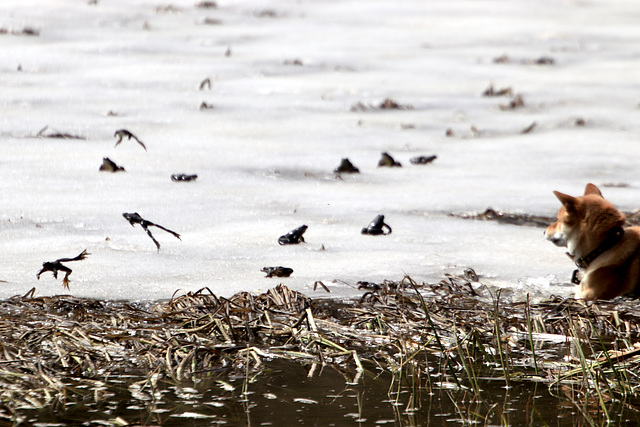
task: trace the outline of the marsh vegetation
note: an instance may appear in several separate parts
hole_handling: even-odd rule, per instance
[[[18,296],[0,303],[0,327],[5,338],[1,354],[2,416],[7,422],[58,422],[172,425],[190,419],[193,424],[223,423],[232,425],[275,422],[286,413],[293,419],[331,423],[372,421],[378,424],[421,425],[428,419],[464,424],[519,425],[587,425],[622,424],[640,421],[639,377],[640,347],[633,343],[639,334],[640,312],[634,301],[623,299],[586,305],[576,300],[556,298],[541,302],[502,302],[500,293],[481,284],[470,269],[460,276],[449,275],[437,284],[417,283],[408,276],[399,282],[385,282],[365,292],[360,300],[311,299],[280,284],[259,296],[243,292],[228,298],[217,297],[206,288],[151,305],[62,297]]]

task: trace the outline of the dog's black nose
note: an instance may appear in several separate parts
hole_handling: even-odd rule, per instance
[[[562,238],[556,237],[557,236],[552,236],[547,239],[550,241],[554,244],[560,246],[563,241]]]

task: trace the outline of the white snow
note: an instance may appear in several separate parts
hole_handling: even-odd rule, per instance
[[[515,290],[515,297],[571,294],[568,280],[573,267],[562,251],[543,239],[543,229],[457,219],[447,214],[481,212],[486,209],[554,216],[559,205],[551,190],[580,195],[586,183],[628,185],[602,188],[606,197],[623,210],[637,210],[640,181],[637,171],[639,115],[640,9],[633,0],[283,0],[219,0],[217,9],[196,8],[196,1],[100,0],[95,4],[74,0],[0,2],[0,58],[0,281],[0,298],[21,294],[36,286],[38,296],[65,292],[49,272],[35,279],[42,262],[74,256],[86,248],[92,254],[82,262],[69,263],[72,294],[87,297],[142,300],[168,298],[178,289],[195,291],[207,285],[217,295],[263,291],[282,282],[313,297],[357,295],[356,281],[400,280],[406,273],[418,281],[437,282],[446,274],[473,267],[486,283]],[[152,228],[162,247],[159,253],[139,225],[133,229],[120,214],[131,211],[181,234],[182,240]],[[500,109],[510,97],[481,97],[490,83],[522,95],[526,106],[513,110]],[[390,236],[362,236],[359,231],[380,213],[394,230]],[[309,225],[304,244],[279,247],[277,237],[303,224]],[[387,97],[414,109],[351,111],[353,104],[378,105]],[[115,148],[114,131],[125,127],[147,144],[148,153],[131,140]],[[290,279],[265,278],[260,268],[281,265],[295,269]],[[337,179],[332,170],[347,156],[362,172]],[[37,133],[47,125],[50,130],[81,136],[85,140],[38,138]],[[97,172],[104,156],[127,168],[126,174]],[[391,169],[375,167],[384,150],[404,165]],[[173,173],[198,173],[197,182],[175,183],[169,179]],[[412,156],[437,154],[436,162],[422,166],[408,164]],[[331,295],[312,288],[317,279],[332,289]],[[531,64],[542,56],[555,59],[552,65]],[[198,90],[203,79],[211,78],[212,89]],[[39,31],[38,37],[20,34],[26,27]],[[535,121],[537,125],[528,135],[520,132]],[[508,64],[493,60],[507,54]],[[198,109],[203,101],[214,109]]]

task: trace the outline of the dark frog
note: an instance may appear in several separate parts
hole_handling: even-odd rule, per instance
[[[198,178],[198,174],[175,174],[171,175],[171,180],[175,182],[185,182],[194,181]]]
[[[308,227],[305,225],[303,225],[279,237],[278,242],[281,245],[297,244],[305,241],[303,235]]]
[[[42,265],[42,269],[38,272],[36,276],[39,281],[41,275],[45,272],[50,271],[53,273],[53,277],[57,279],[58,270],[65,272],[65,276],[63,279],[63,286],[65,289],[69,289],[69,277],[72,272],[72,270],[61,263],[66,262],[80,261],[85,259],[89,254],[86,249],[77,256],[73,258],[61,258],[51,262],[44,262]]]
[[[430,156],[417,156],[410,159],[410,163],[416,165],[422,165],[430,163],[437,159],[437,155],[432,155]]]
[[[385,152],[381,152],[381,158],[378,163],[378,167],[402,167],[401,163],[396,161],[392,156]]]
[[[338,167],[334,169],[334,173],[359,173],[359,169],[352,164],[348,158],[343,158],[340,163]]]
[[[384,235],[391,234],[392,230],[390,226],[384,223],[384,215],[377,215],[374,219],[369,225],[361,230],[361,234],[376,235]]]
[[[357,289],[360,290],[362,289],[370,291],[378,291],[382,289],[382,287],[378,284],[371,282],[364,281],[360,281],[355,284],[358,285]]]
[[[108,172],[125,172],[125,169],[117,164],[107,157],[105,157],[104,159],[103,157],[103,162],[99,169],[99,171]]]
[[[288,277],[293,273],[293,269],[286,267],[279,266],[277,267],[265,267],[260,270],[265,273],[266,273],[266,277]]]

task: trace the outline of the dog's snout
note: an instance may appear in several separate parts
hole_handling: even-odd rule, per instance
[[[547,239],[553,243],[557,245],[562,242],[562,239],[559,237],[555,235],[551,235],[553,236],[547,236]]]
[[[563,247],[567,245],[566,235],[561,231],[552,225],[546,229],[544,234],[546,239],[554,244],[554,245]]]

